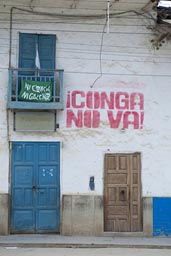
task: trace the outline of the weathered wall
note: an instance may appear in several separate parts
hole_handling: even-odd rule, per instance
[[[143,200],[143,232],[145,236],[152,236],[153,234],[153,202],[152,198],[148,197],[144,197]]]
[[[0,235],[6,235],[8,234],[9,224],[9,199],[8,194],[3,194],[5,193],[1,194],[0,195],[0,210],[1,208],[0,213]]]
[[[65,235],[94,235],[98,236],[103,234],[103,200],[102,196],[88,195],[63,195],[62,206],[62,213],[63,211],[62,220],[62,234]]]
[[[110,20],[110,33],[101,34],[104,30],[105,19],[65,19],[29,13],[18,10],[13,10],[12,39],[12,51],[11,62],[13,67],[17,67],[18,57],[18,44],[19,32],[56,34],[57,38],[56,68],[64,68],[64,93],[65,109],[57,113],[57,120],[60,128],[54,133],[25,133],[13,131],[13,113],[9,110],[9,141],[62,141],[61,156],[61,195],[73,193],[99,195],[103,195],[103,174],[104,154],[110,152],[141,152],[142,162],[142,193],[143,197],[164,196],[171,196],[170,187],[171,178],[170,171],[171,129],[171,115],[170,100],[171,96],[170,83],[171,73],[170,75],[171,64],[170,59],[171,47],[168,43],[158,50],[153,49],[150,41],[153,37],[152,32],[148,27],[154,22],[144,17],[129,13],[119,17],[115,17]],[[0,22],[0,105],[1,109],[0,116],[0,157],[2,165],[0,171],[0,193],[7,193],[9,189],[8,182],[10,182],[8,145],[8,128],[6,108],[7,99],[9,39],[10,31],[10,9],[13,5],[13,0],[9,1],[1,1],[0,10],[1,17]],[[106,1],[53,1],[40,0],[28,1],[19,0],[14,3],[19,7],[35,11],[70,14],[105,14]],[[94,101],[91,106],[91,97],[85,101],[85,95],[104,91],[108,97],[112,93],[124,92],[128,97],[128,104],[126,108],[123,100],[119,106],[115,104],[110,110],[108,104],[96,106]],[[130,10],[140,10],[147,1],[137,1],[132,2],[123,0],[112,3],[111,12]],[[130,98],[131,93],[139,93],[144,96],[144,107],[139,105],[139,98],[135,95],[136,106],[131,107]],[[84,116],[87,110],[91,110],[91,116],[97,110],[100,115],[100,120],[96,116],[91,125]],[[75,98],[75,102],[67,103],[68,92],[72,93],[76,91],[82,91]],[[90,175],[95,177],[95,191],[90,193],[89,184]],[[72,121],[68,111],[74,113],[76,121]],[[131,112],[128,116],[128,122],[125,121],[125,112]],[[138,113],[138,121],[134,121],[135,116],[132,112]],[[78,118],[78,111],[82,112],[83,117]],[[107,111],[111,113],[110,119]],[[139,117],[144,113],[144,118]],[[129,124],[133,120],[133,125]]]

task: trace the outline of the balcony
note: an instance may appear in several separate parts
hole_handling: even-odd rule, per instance
[[[21,68],[15,69],[9,69],[9,76],[8,99],[8,109],[18,109],[47,110],[63,110],[63,74],[64,70],[57,70],[35,69],[25,69]],[[47,92],[47,89],[42,89],[44,85],[48,84],[50,89],[51,95],[50,99],[46,102],[46,98],[41,96],[41,100],[35,100],[37,95],[32,93],[33,97],[29,97],[21,98],[21,91],[25,82],[31,83],[34,87],[39,89],[39,93],[44,92]],[[25,96],[29,95],[26,90]],[[44,94],[46,97],[46,93]]]

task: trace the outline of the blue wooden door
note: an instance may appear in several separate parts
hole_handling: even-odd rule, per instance
[[[11,232],[28,232],[32,233],[59,232],[59,221],[60,199],[60,144],[51,142],[14,142],[12,146],[12,182],[11,199],[12,197],[11,206]]]

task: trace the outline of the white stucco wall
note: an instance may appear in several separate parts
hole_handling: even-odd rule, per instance
[[[142,166],[142,190],[143,196],[171,196],[170,188],[171,178],[170,169],[171,139],[171,112],[170,103],[171,93],[170,86],[171,76],[170,72],[171,66],[170,60],[171,46],[167,44],[157,51],[151,45],[152,32],[147,27],[151,21],[139,16],[130,16],[123,18],[115,18],[110,21],[110,33],[103,36],[103,43],[101,59],[102,75],[92,88],[92,84],[100,74],[100,50],[104,20],[64,20],[57,18],[48,18],[41,15],[32,15],[15,9],[13,17],[12,46],[12,66],[17,68],[18,52],[18,32],[57,34],[56,68],[64,68],[64,92],[65,110],[57,112],[57,121],[60,127],[55,133],[22,133],[13,131],[13,113],[9,110],[9,141],[61,141],[61,194],[72,193],[92,193],[103,194],[104,154],[109,152],[114,153],[141,152]],[[66,103],[68,91],[105,92],[108,96],[110,92],[142,93],[144,97],[144,120],[142,129],[134,129],[130,126],[122,131],[122,122],[118,129],[110,128],[107,112],[107,106],[104,110],[100,110],[101,120],[99,128],[76,128],[73,123],[72,128],[68,128],[66,123],[67,115]],[[0,93],[0,128],[0,160],[2,164],[0,170],[0,192],[8,192],[9,170],[9,163],[6,110],[7,96],[7,78],[9,43],[9,11],[14,1],[7,1],[5,5],[1,5],[2,18],[0,22],[1,31],[0,36]],[[102,13],[102,7],[107,5],[94,1],[89,5],[86,11],[82,0],[75,9],[71,8],[68,1],[54,1],[33,1],[32,10],[46,11],[60,13],[62,9],[65,13]],[[133,5],[129,0],[126,6],[122,0],[117,5],[118,10],[128,10],[133,8],[137,10],[144,5],[144,1],[138,1]],[[95,192],[89,192],[89,176],[95,176]],[[22,8],[29,8],[30,1],[23,1],[19,0],[15,2]]]

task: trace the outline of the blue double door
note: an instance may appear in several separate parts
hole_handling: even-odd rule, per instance
[[[60,144],[57,142],[13,142],[12,147],[12,170],[11,177],[12,175],[11,186],[11,233],[40,233],[59,232],[60,202]]]

